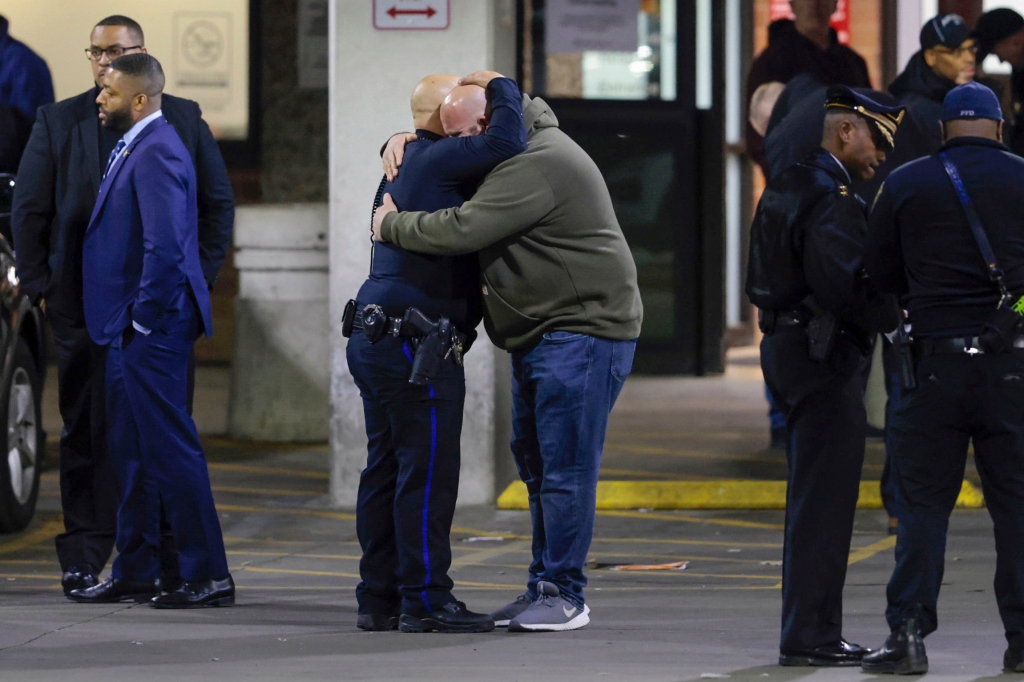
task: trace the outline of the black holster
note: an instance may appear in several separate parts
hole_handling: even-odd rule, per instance
[[[812,297],[808,296],[803,302],[804,306],[811,310],[813,316],[807,326],[806,330],[808,341],[809,359],[820,362],[826,361],[831,354],[838,332],[838,320],[832,313],[820,307]]]

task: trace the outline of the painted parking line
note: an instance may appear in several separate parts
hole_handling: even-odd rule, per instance
[[[34,548],[47,542],[52,542],[55,537],[64,530],[63,519],[54,519],[45,522],[37,529],[8,542],[0,544],[0,555],[11,554],[25,549]]]
[[[662,520],[736,527],[779,531],[784,530],[784,524],[774,524],[727,519],[706,518],[651,512],[627,511],[614,511],[600,510],[596,513],[600,516],[628,518],[640,518],[656,520]]]
[[[215,485],[212,488],[213,493],[237,494],[256,496],[266,495],[267,496],[286,496],[319,497],[325,495],[328,491],[324,489],[299,490],[262,488],[246,486],[231,486]]]
[[[209,470],[275,476],[281,476],[293,478],[307,478],[321,480],[329,480],[330,474],[326,472],[298,469],[275,467],[267,467],[255,465],[246,465],[214,462],[207,465]]]

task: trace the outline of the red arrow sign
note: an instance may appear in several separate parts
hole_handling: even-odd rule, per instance
[[[438,12],[429,6],[425,9],[419,10],[400,10],[396,7],[392,6],[386,13],[394,19],[399,15],[425,15],[427,19],[431,18]]]

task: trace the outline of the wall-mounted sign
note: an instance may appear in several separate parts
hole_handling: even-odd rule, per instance
[[[329,46],[328,31],[329,27],[328,16],[328,0],[300,0],[298,7],[298,63],[299,85],[302,88],[324,89],[328,87],[329,76],[328,72]]]
[[[58,100],[77,95],[93,87],[90,64],[81,52],[90,45],[90,34],[97,21],[114,14],[128,15],[142,25],[147,51],[161,62],[166,76],[166,92],[195,100],[201,105],[204,118],[217,138],[223,140],[245,140],[249,133],[249,0],[177,0],[171,1],[105,0],[100,4],[78,0],[0,0],[0,12],[11,21],[12,35],[26,43],[44,58],[50,67]]]
[[[635,52],[639,46],[638,21],[641,0],[547,0],[545,8],[545,48],[547,55],[562,53],[577,53],[587,51],[620,52]]]
[[[174,52],[175,74],[173,82],[168,84],[168,90],[182,97],[201,101],[205,109],[216,111],[221,109],[231,101],[232,81],[231,59],[232,45],[232,16],[227,13],[189,13],[179,12],[174,15]]]
[[[379,30],[443,30],[448,28],[450,24],[450,0],[373,0],[373,13],[374,27]]]

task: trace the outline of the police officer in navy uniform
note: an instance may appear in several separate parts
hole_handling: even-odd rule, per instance
[[[780,665],[857,666],[867,650],[842,639],[842,595],[865,447],[864,365],[869,358],[875,333],[892,331],[897,325],[895,301],[877,294],[863,274],[862,257],[867,228],[865,203],[849,188],[854,180],[869,178],[890,149],[903,112],[841,85],[828,90],[822,146],[772,179],[763,193],[753,222],[746,293],[761,310],[761,363],[767,385],[778,399],[791,434],[787,449],[789,471],[783,569],[783,601]]]
[[[863,659],[865,673],[924,673],[929,668],[922,638],[937,629],[937,599],[942,581],[947,525],[962,485],[969,443],[973,445],[987,505],[994,522],[997,558],[994,588],[1009,645],[1003,661],[1006,671],[1024,672],[1024,419],[1024,340],[1019,323],[1024,281],[1024,163],[1002,144],[1002,113],[996,95],[982,84],[968,83],[951,90],[943,102],[943,145],[938,153],[902,166],[889,176],[874,203],[864,264],[874,285],[899,295],[912,327],[913,384],[901,393],[889,421],[901,510],[894,572],[888,585],[886,617],[892,632],[882,648]]]
[[[401,320],[413,308],[434,322],[446,318],[462,337],[471,339],[482,317],[477,254],[444,258],[411,252],[380,241],[374,245],[370,275],[357,294],[354,325],[347,348],[348,365],[363,398],[369,457],[360,480],[357,507],[357,532],[363,552],[360,567],[357,627],[367,630],[474,632],[493,630],[494,622],[489,616],[468,611],[451,593],[449,536],[458,490],[465,378],[458,351],[450,353],[432,380],[420,386],[409,382],[420,337],[408,334]],[[377,199],[388,192],[403,211],[431,211],[461,206],[491,169],[527,148],[521,95],[516,83],[493,72],[476,72],[459,83],[457,76],[429,75],[417,87],[411,99],[416,133],[406,145],[397,177],[381,185]],[[393,327],[398,334],[375,335],[373,319]]]

